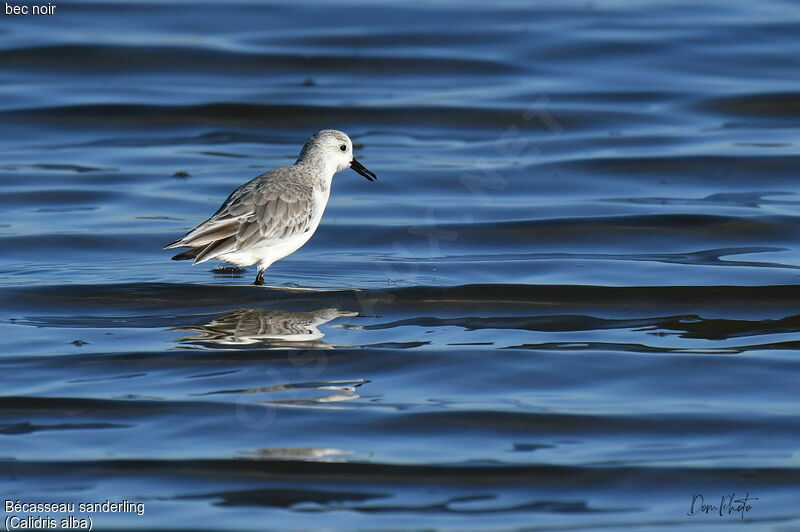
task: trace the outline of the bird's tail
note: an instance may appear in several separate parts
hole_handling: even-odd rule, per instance
[[[186,260],[195,259],[199,253],[203,248],[193,248],[182,252],[172,257],[172,260]]]
[[[182,243],[186,236],[184,236],[166,245],[165,245],[163,249],[170,249],[178,247],[183,247],[187,244]]]

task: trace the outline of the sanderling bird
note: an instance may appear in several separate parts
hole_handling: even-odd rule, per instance
[[[310,239],[318,227],[328,200],[334,174],[350,167],[370,181],[375,181],[378,177],[354,158],[352,141],[345,133],[335,130],[321,130],[307,140],[294,164],[269,171],[256,177],[233,191],[213,215],[181,238],[167,245],[165,249],[184,247],[193,248],[173,256],[173,260],[194,259],[194,265],[212,259],[219,259],[241,267],[257,264],[258,271],[254,284],[263,285],[264,271],[272,264],[296,251]]]

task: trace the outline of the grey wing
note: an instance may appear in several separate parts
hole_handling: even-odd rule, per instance
[[[314,215],[313,187],[290,182],[284,183],[268,179],[261,181],[257,178],[236,190],[216,213],[180,239],[170,244],[165,248],[191,247],[197,264],[224,254],[277,243],[310,230]]]

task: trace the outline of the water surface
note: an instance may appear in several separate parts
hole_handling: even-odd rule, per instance
[[[60,2],[53,17],[0,17],[0,457],[4,498],[29,502],[144,501],[145,514],[92,514],[97,530],[672,530],[793,529],[799,526],[800,241],[798,175],[800,9],[795,2],[517,2],[487,3],[133,2]],[[210,215],[233,188],[269,168],[292,163],[306,137],[321,128],[341,128],[353,137],[359,159],[381,177],[372,184],[350,171],[338,175],[323,224],[307,246],[267,270],[267,288],[250,287],[255,271],[235,272],[171,261],[162,247]],[[694,495],[713,505],[732,494],[753,499],[749,511],[689,515]]]

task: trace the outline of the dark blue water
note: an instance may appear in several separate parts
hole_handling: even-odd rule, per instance
[[[144,502],[145,513],[4,512],[9,515],[92,518],[96,530],[475,530],[791,530],[800,528],[800,222],[800,156],[800,5],[795,2],[507,2],[58,2],[54,16],[0,16],[0,484],[4,499],[24,502]],[[324,222],[308,246],[267,270],[267,288],[250,287],[255,271],[235,272],[171,261],[162,247],[210,215],[233,188],[267,169],[292,163],[307,136],[326,127],[350,133],[359,159],[381,177],[371,184],[349,170],[337,176]],[[747,510],[699,508],[730,496],[750,500]]]

